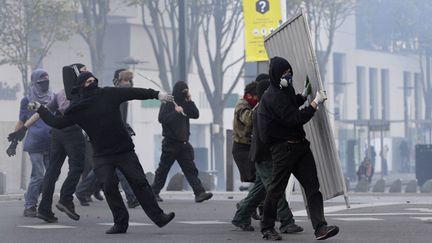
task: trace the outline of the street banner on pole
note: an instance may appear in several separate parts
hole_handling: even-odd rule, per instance
[[[269,57],[279,56],[288,60],[292,66],[294,75],[293,80],[294,87],[299,94],[303,88],[306,77],[309,77],[312,86],[313,94],[319,89],[323,89],[316,56],[313,47],[309,28],[305,13],[303,12],[290,19],[265,39],[265,47],[268,53]],[[349,205],[345,182],[329,118],[327,112],[326,104],[325,103],[315,114],[311,121],[304,126],[307,135],[307,139],[311,142],[311,149],[315,158],[320,186],[320,190],[323,195],[324,200],[330,199],[337,196],[344,195],[348,207]]]
[[[280,0],[243,0],[244,27],[245,33],[245,48],[246,62],[264,61],[268,61],[268,56],[264,47],[264,38],[276,29],[282,22]]]

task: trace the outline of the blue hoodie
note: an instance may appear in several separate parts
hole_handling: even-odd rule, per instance
[[[51,127],[50,127],[40,119],[28,129],[27,135],[24,142],[24,151],[31,153],[38,153],[45,152],[49,151],[51,134],[50,133]],[[23,123],[31,117],[35,112],[27,109],[27,106],[29,102],[28,97],[23,97],[20,104],[19,120],[23,122]]]

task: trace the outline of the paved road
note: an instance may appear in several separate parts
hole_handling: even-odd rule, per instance
[[[199,204],[194,203],[190,193],[162,195],[167,199],[160,205],[167,211],[176,211],[176,217],[172,223],[161,229],[152,224],[140,208],[130,210],[130,227],[127,234],[119,235],[107,235],[103,233],[112,221],[106,202],[95,202],[89,207],[77,206],[77,210],[81,215],[81,220],[77,222],[71,220],[57,210],[54,211],[59,218],[59,222],[55,224],[47,224],[35,218],[22,218],[22,201],[13,199],[0,201],[0,242],[105,242],[247,242],[264,242],[258,230],[259,222],[254,220],[255,232],[242,232],[234,231],[235,227],[229,224],[234,212],[235,203],[243,194],[235,194],[233,199],[229,199],[225,194],[216,195],[214,200]],[[351,208],[347,210],[341,197],[326,202],[326,217],[329,223],[338,225],[341,229],[340,234],[334,238],[327,240],[327,242],[361,242],[422,243],[431,242],[432,230],[432,196],[424,195],[420,196],[404,194],[393,195],[385,194],[357,194],[350,197]],[[285,242],[316,242],[311,225],[305,213],[301,195],[294,195],[291,204],[298,224],[305,228],[304,232],[294,235],[283,235]]]

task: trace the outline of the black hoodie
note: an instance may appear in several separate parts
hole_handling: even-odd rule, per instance
[[[269,71],[271,85],[270,86],[261,99],[258,109],[258,129],[259,135],[263,142],[269,145],[271,145],[289,140],[300,140],[305,138],[305,132],[302,126],[306,123],[313,117],[315,110],[312,106],[308,106],[301,110],[298,108],[303,105],[306,99],[300,94],[295,95],[295,91],[292,85],[282,88],[279,85],[280,80],[284,72],[291,68],[291,67],[287,60],[280,57],[275,57],[270,60]]]
[[[196,106],[193,101],[186,100],[188,94],[182,91],[188,89],[188,85],[184,81],[179,81],[174,85],[173,92],[174,99],[177,105],[181,106],[186,116],[182,115],[182,114],[175,111],[175,105],[171,102],[167,103],[163,103],[160,108],[159,117],[159,121],[162,125],[162,135],[167,139],[176,141],[181,142],[185,142],[189,140],[190,132],[190,127],[189,118],[196,119],[199,117],[199,112]]]
[[[81,85],[80,94],[79,98],[71,104],[63,116],[53,116],[43,105],[37,111],[41,117],[49,126],[60,129],[77,124],[88,134],[92,145],[94,157],[103,157],[123,153],[134,151],[134,145],[129,133],[125,127],[122,119],[119,107],[121,103],[131,100],[138,99],[138,100],[157,99],[159,92],[151,89],[135,88],[122,88],[106,87],[104,88],[94,87],[90,89],[82,88],[83,83],[93,74],[89,73],[81,73],[78,80]]]

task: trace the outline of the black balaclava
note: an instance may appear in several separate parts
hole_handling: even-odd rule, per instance
[[[85,72],[80,73],[80,74],[77,79],[77,87],[74,89],[77,91],[81,94],[85,92],[93,90],[97,88],[98,88],[98,79],[90,72],[85,71]],[[87,87],[84,87],[86,80],[91,77],[95,77],[95,81]]]
[[[72,91],[72,95],[77,93],[79,98],[72,100],[70,106],[65,110],[65,114],[70,114],[68,113],[73,112],[82,109],[87,106],[88,106],[92,103],[94,98],[97,91],[100,90],[98,86],[98,80],[91,72],[83,71],[85,72],[81,72],[77,79],[77,86],[74,87]],[[95,79],[92,84],[87,87],[84,87],[86,80],[91,77],[94,77]]]
[[[280,83],[282,76],[286,70],[291,69],[292,72],[292,70],[291,66],[287,60],[283,58],[276,56],[270,59],[269,70],[270,81],[272,85],[276,87],[281,88]],[[291,71],[291,75],[293,74]]]
[[[263,80],[267,80],[268,81],[270,77],[269,76],[268,74],[264,73],[260,73],[256,78],[256,80],[254,81],[259,82]]]
[[[184,102],[187,97],[189,88],[188,87],[187,83],[183,81],[179,81],[177,82],[176,82],[173,88],[173,93],[174,99],[176,103],[180,103]],[[187,89],[187,91],[186,92],[183,90]]]

